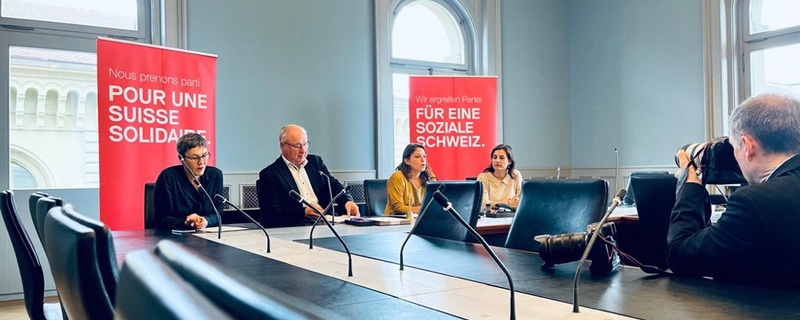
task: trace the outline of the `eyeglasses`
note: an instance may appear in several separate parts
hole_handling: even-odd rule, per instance
[[[295,144],[291,144],[284,142],[283,142],[280,144],[286,145],[292,148],[297,149],[306,148],[310,146],[311,142],[309,141],[308,141],[304,144],[299,144],[301,143]]]
[[[185,156],[185,160],[186,159],[196,162],[199,162],[200,160],[207,161],[210,159],[211,155],[208,151],[200,156],[195,155],[191,156]]]

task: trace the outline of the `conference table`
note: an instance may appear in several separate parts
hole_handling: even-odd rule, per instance
[[[368,319],[509,319],[509,292],[506,278],[483,248],[476,244],[412,235],[404,251],[405,270],[399,271],[400,247],[411,225],[361,227],[339,224],[335,228],[342,236],[353,255],[353,277],[347,275],[348,260],[342,246],[327,228],[316,228],[312,250],[308,243],[310,227],[269,229],[272,253],[266,253],[264,234],[259,230],[226,225],[221,239],[217,239],[216,228],[191,235],[178,235],[150,230],[113,232],[120,266],[126,253],[139,249],[152,249],[158,241],[168,239],[188,246],[243,281],[265,285],[349,318]],[[572,282],[577,262],[564,263],[548,270],[541,270],[542,259],[535,253],[494,246],[498,256],[509,269],[516,288],[516,311],[518,319],[735,319],[800,318],[800,293],[790,290],[754,287],[714,281],[665,275],[648,275],[635,268],[621,267],[609,276],[593,276],[586,267],[580,278],[580,313],[572,313]]]

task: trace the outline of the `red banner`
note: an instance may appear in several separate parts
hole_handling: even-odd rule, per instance
[[[110,39],[97,39],[98,126],[100,187],[100,219],[112,229],[119,230],[142,229],[144,224],[144,185],[148,182],[154,182],[162,169],[179,163],[176,147],[177,138],[188,132],[197,132],[208,140],[210,153],[215,154],[215,98],[216,56]],[[214,165],[214,157],[211,157],[209,165]]]
[[[425,145],[429,164],[439,180],[458,180],[477,175],[490,164],[490,151],[496,145],[497,137],[496,87],[497,77],[473,76],[410,76],[409,81],[409,109],[410,141]]]

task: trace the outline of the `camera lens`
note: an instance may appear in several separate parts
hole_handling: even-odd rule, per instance
[[[581,233],[562,234],[560,235],[550,236],[545,239],[541,243],[539,250],[540,257],[546,262],[550,264],[557,264],[575,261],[580,259],[587,244],[587,233],[583,232]]]
[[[684,150],[689,158],[690,160],[694,160],[695,167],[703,167],[701,160],[703,157],[703,153],[707,146],[707,143],[703,143],[697,143],[687,144],[682,146],[677,150]],[[675,159],[676,165],[680,166],[680,162],[676,154]]]

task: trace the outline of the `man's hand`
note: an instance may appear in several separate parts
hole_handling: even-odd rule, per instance
[[[315,218],[319,217],[319,214],[310,207],[305,207],[305,211],[304,212],[306,216],[311,218]],[[312,203],[312,206],[315,208],[320,212],[321,212],[325,209],[321,207],[316,203]]]
[[[353,201],[349,201],[345,203],[345,207],[347,214],[348,215],[352,217],[360,217],[360,212],[358,207]]]
[[[694,165],[689,165],[690,161],[688,156],[685,151],[681,149],[677,152],[676,156],[679,161],[679,166],[681,170],[675,173],[676,178],[680,179],[680,177],[684,170],[688,171],[687,173],[686,182],[696,183],[702,185],[702,182],[697,174]]]
[[[207,220],[202,216],[199,215],[195,213],[192,213],[186,217],[184,224],[199,229],[205,228],[208,224]]]

